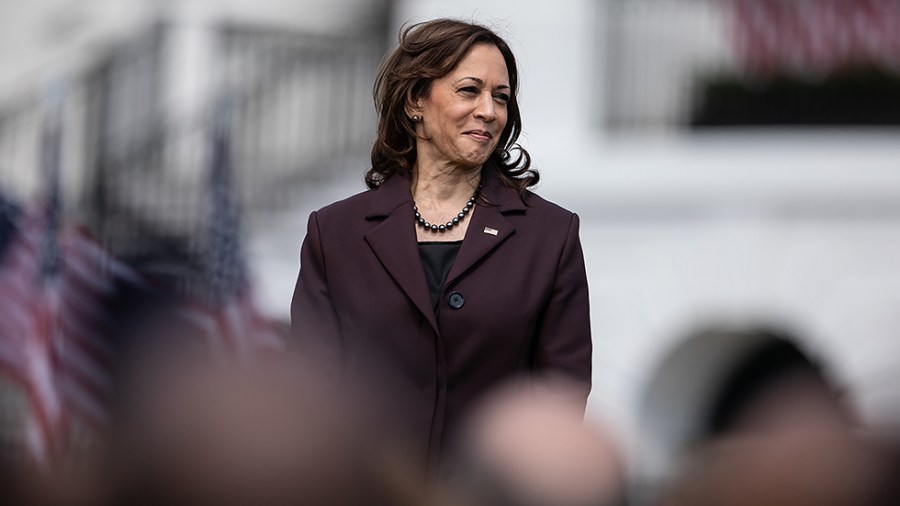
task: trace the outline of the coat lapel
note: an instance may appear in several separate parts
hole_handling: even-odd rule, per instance
[[[479,206],[474,213],[456,259],[447,277],[446,283],[448,286],[471,269],[509,237],[515,230],[508,220],[503,216],[497,207],[489,207]]]
[[[446,284],[451,284],[475,266],[516,231],[504,215],[511,212],[524,212],[526,208],[524,203],[516,190],[503,185],[492,166],[485,166],[482,176],[482,195],[488,204],[477,206],[473,215],[457,257],[447,277]]]
[[[418,250],[416,232],[413,223],[412,199],[409,189],[409,180],[401,175],[395,175],[387,180],[376,192],[367,219],[384,219],[364,236],[367,243],[385,269],[422,314],[437,333],[438,328]]]

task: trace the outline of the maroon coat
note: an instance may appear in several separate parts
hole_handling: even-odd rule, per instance
[[[482,195],[491,205],[479,205],[472,216],[467,233],[445,283],[437,315],[433,309],[417,245],[409,178],[397,174],[378,187],[312,212],[301,251],[301,267],[292,302],[292,331],[296,348],[327,369],[357,381],[385,402],[415,451],[432,463],[474,400],[500,382],[531,372],[560,373],[577,381],[586,401],[591,379],[591,344],[588,290],[576,215],[528,191],[521,198],[516,190],[504,185],[492,168],[484,168]]]

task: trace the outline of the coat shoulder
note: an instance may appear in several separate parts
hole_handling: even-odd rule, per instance
[[[545,220],[567,225],[573,218],[574,212],[567,209],[553,202],[548,200],[527,189],[523,196],[523,199],[526,205],[527,212],[535,211],[533,213],[542,216]]]
[[[358,215],[362,216],[366,213],[370,206],[376,190],[364,190],[364,191],[327,205],[319,209],[315,212],[319,220],[327,222],[335,219],[341,221],[345,220],[347,216]]]

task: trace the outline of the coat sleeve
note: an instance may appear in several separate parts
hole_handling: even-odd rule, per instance
[[[580,400],[584,406],[591,388],[592,349],[588,287],[583,253],[579,237],[579,217],[573,213],[566,238],[558,263],[552,293],[539,321],[534,350],[535,369],[537,373],[573,381]]]
[[[327,269],[317,215],[314,211],[309,217],[307,234],[301,247],[300,258],[300,269],[291,304],[291,341],[289,348],[302,360],[326,374],[337,372],[341,363],[341,350],[340,325],[333,304],[331,291],[328,284]]]

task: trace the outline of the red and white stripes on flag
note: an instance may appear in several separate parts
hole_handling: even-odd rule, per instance
[[[115,300],[117,287],[124,285],[142,286],[144,282],[138,273],[112,256],[81,228],[69,227],[60,236],[62,263],[59,287],[61,339],[56,342],[57,370],[58,383],[67,413],[75,415],[89,424],[101,427],[106,425],[108,404],[113,393],[112,374],[115,358],[113,346],[115,338],[116,324],[109,305]]]
[[[28,410],[26,414],[26,437],[29,453],[41,466],[52,462],[63,448],[65,437],[73,420],[98,428],[106,426],[108,404],[112,394],[112,381],[114,324],[109,308],[117,283],[143,283],[136,273],[110,255],[83,231],[73,227],[63,229],[59,237],[60,270],[55,276],[47,277],[41,273],[40,257],[41,243],[46,233],[43,220],[26,213],[18,224],[16,233],[0,260],[0,293],[5,301],[0,307],[0,369],[21,385],[28,398]]]
[[[40,243],[43,236],[39,221],[28,215],[19,222],[17,231],[0,258],[0,294],[4,298],[0,308],[0,370],[22,386],[27,395],[28,403],[25,423],[28,452],[40,464],[45,464],[50,456],[53,436],[62,429],[62,403],[56,387],[53,340],[58,339],[55,314],[58,308],[58,300],[52,287],[47,287],[41,282]]]
[[[734,45],[738,62],[742,70],[759,75],[767,75],[789,73],[809,73],[824,75],[848,67],[871,66],[900,72],[900,2],[893,0],[732,0]]]
[[[224,361],[234,361],[240,363],[251,361],[260,356],[280,354],[285,348],[284,336],[258,309],[254,303],[254,299],[249,288],[245,289],[213,306],[206,306],[195,304],[183,308],[178,315],[196,329],[196,333],[202,338],[204,347],[214,359]]]

